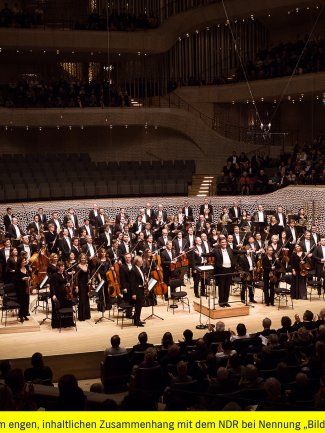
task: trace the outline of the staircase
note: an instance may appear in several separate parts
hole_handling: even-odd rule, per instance
[[[205,174],[195,174],[192,178],[192,185],[189,186],[188,191],[188,196],[208,196],[215,195],[216,187],[216,176]]]

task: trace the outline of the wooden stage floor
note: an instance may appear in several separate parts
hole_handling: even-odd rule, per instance
[[[52,329],[49,320],[39,327],[39,331],[29,332],[17,332],[1,334],[0,359],[6,359],[29,358],[34,352],[38,351],[47,356],[73,354],[80,354],[86,352],[102,352],[110,343],[110,337],[115,334],[119,334],[121,338],[121,345],[127,348],[137,343],[137,335],[142,331],[146,331],[149,337],[149,341],[156,344],[160,344],[163,333],[167,331],[172,332],[175,341],[182,338],[183,331],[187,328],[193,330],[195,338],[203,336],[207,330],[195,329],[200,322],[200,314],[193,309],[193,301],[197,300],[194,296],[192,289],[188,283],[186,289],[189,295],[191,311],[181,309],[181,307],[175,310],[174,315],[172,310],[167,311],[167,303],[158,297],[158,305],[154,307],[155,314],[164,318],[164,321],[154,317],[147,320],[145,327],[139,328],[130,325],[130,321],[126,321],[123,329],[115,321],[111,322],[105,320],[97,324],[95,322],[101,314],[96,310],[96,303],[91,304],[92,316],[90,320],[77,323],[78,328],[77,332],[72,328],[62,329],[61,333],[56,329]],[[272,327],[279,328],[282,315],[289,315],[293,320],[296,313],[302,317],[303,312],[308,308],[316,314],[325,306],[323,298],[319,299],[314,293],[311,302],[307,300],[294,300],[294,309],[288,308],[267,307],[261,303],[261,291],[256,289],[255,298],[259,302],[249,309],[249,315],[222,319],[226,323],[226,327],[235,331],[236,325],[240,322],[245,323],[250,334],[261,329],[263,318],[270,317],[272,321]],[[32,313],[33,318],[40,323],[45,316],[40,308],[36,314]],[[142,309],[142,320],[151,314],[151,307]],[[239,302],[239,293],[238,290],[229,300]],[[202,314],[202,323],[207,324],[208,318]],[[29,326],[29,321],[25,323],[19,327]],[[13,327],[18,326],[16,321]],[[235,302],[236,306],[242,305]],[[215,323],[217,319],[210,322]]]

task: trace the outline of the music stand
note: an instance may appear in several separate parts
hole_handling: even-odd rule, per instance
[[[47,321],[45,320],[51,320],[49,316],[49,307],[48,300],[50,296],[50,294],[48,290],[49,284],[49,277],[47,274],[43,279],[39,285],[37,297],[37,301],[35,307],[33,311],[36,311],[39,305],[40,298],[39,300],[40,295],[39,291],[44,288],[45,288],[45,293],[44,291],[42,302],[44,303],[45,301],[45,318],[40,322],[40,326],[41,325]]]
[[[206,280],[206,272],[209,271],[214,270],[214,266],[210,265],[203,265],[201,266],[197,266],[196,268],[201,274],[203,271],[203,275],[204,283]],[[203,324],[202,321],[202,300],[201,289],[200,291],[200,308],[199,323],[196,327],[196,329],[205,329],[209,326],[207,324]],[[210,312],[209,310],[209,314],[210,316]]]
[[[157,280],[153,278],[150,278],[148,284],[148,288],[149,294],[152,293],[153,288],[156,286],[157,282]],[[146,318],[143,320],[145,321],[150,318],[153,317],[155,317],[161,320],[163,320],[165,319],[155,314],[154,313],[154,304],[151,305],[152,311],[152,313]]]
[[[106,305],[105,292],[104,288],[103,287],[105,283],[105,280],[102,280],[98,285],[96,289],[95,290],[96,293],[99,293],[100,290],[102,290],[103,300],[103,305],[101,313],[102,313],[100,317],[95,321],[95,325],[103,320],[107,320],[113,322],[115,321],[109,317],[106,317],[104,312],[105,312]],[[109,314],[110,316],[110,313]]]

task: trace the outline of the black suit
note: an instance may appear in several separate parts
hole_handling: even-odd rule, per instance
[[[89,224],[88,228],[90,233],[89,234],[87,229],[86,229],[86,225],[83,225],[81,228],[81,230],[86,230],[87,236],[88,234],[93,238],[94,236],[94,231],[93,227]]]
[[[126,246],[124,242],[123,241],[120,245],[119,243],[118,250],[118,257],[121,258],[126,254],[127,254],[127,251]],[[128,251],[129,249],[129,253],[131,251],[131,247],[129,245]]]
[[[163,222],[167,222],[167,213],[164,209],[162,212],[162,216],[161,218]],[[159,212],[158,210],[155,214],[155,219],[158,219],[159,213]]]
[[[132,232],[135,234],[139,234],[139,233],[144,231],[145,227],[145,224],[142,222],[140,222],[136,221],[135,223],[134,221],[132,228]]]
[[[180,247],[178,239],[176,237],[173,242],[173,247],[175,251],[176,255],[177,256],[178,256],[188,247],[186,239],[182,238],[181,247],[180,249]]]
[[[283,229],[285,228],[287,221],[286,217],[282,212],[283,222]],[[280,222],[279,213],[277,213],[276,212],[275,217],[278,223]],[[281,229],[281,226],[280,227]]]
[[[103,215],[98,215],[96,221],[97,221],[97,225],[99,228],[103,227],[104,223],[105,225],[105,219],[106,221],[107,217],[104,213]],[[103,223],[102,216],[104,220],[104,221]]]
[[[129,219],[129,216],[127,214],[123,214],[119,213],[116,215],[115,222],[117,224],[119,224],[121,220],[121,216],[124,216],[124,222],[127,223],[128,223]]]
[[[89,214],[88,218],[90,223],[93,227],[97,227],[98,226],[98,222],[97,218],[98,214],[98,211],[96,211],[96,216],[94,211],[93,209],[89,211]]]
[[[8,233],[11,238],[16,239],[17,239],[17,235],[16,233],[15,226],[12,224],[10,224],[8,228]],[[20,231],[22,237],[23,235],[24,237],[24,233],[22,229],[19,225],[17,225]]]
[[[241,217],[241,210],[238,206],[237,208],[237,212],[238,216],[236,217],[235,209],[236,208],[233,207],[229,208],[229,218],[233,220],[237,218],[238,219],[242,218]]]
[[[71,238],[69,243],[64,237],[59,240],[59,250],[60,248],[62,258],[64,261],[67,260],[71,251],[72,243]]]
[[[51,224],[53,224],[56,232],[57,230],[57,226],[54,219],[52,218],[53,219],[49,220],[48,225]],[[62,230],[63,226],[63,225],[60,219],[58,219],[57,222],[59,223],[60,227],[60,231]]]
[[[11,214],[11,218],[10,220],[9,214],[5,214],[3,218],[3,222],[5,227],[5,231],[8,231],[9,226],[12,224],[12,216]]]
[[[182,213],[184,214],[185,220],[186,221],[191,221],[195,220],[193,218],[193,211],[192,207],[188,206],[190,207],[187,208],[188,216],[186,216],[185,209],[185,207],[182,208]]]
[[[136,300],[133,300],[135,306],[134,317],[134,324],[137,325],[141,323],[140,319],[142,307],[144,303],[145,298],[144,293],[144,281],[137,267],[133,266],[130,272],[129,278],[130,282],[131,296],[136,296]]]
[[[247,300],[245,298],[247,287],[248,285],[249,291],[249,300],[252,301],[254,300],[254,295],[252,283],[246,284],[248,283],[247,278],[248,275],[250,275],[252,282],[253,273],[250,269],[250,264],[246,253],[245,255],[241,255],[239,258],[239,269],[243,271],[249,273],[249,274],[244,274],[242,278],[241,296],[241,300],[243,301]],[[256,264],[254,255],[253,254],[251,255],[252,261],[252,267],[255,268]]]
[[[129,267],[125,264],[119,266],[120,287],[121,289],[123,298],[125,302],[130,302],[131,300],[131,296],[130,275],[130,271]]]
[[[223,306],[228,303],[230,288],[232,277],[231,275],[225,275],[233,272],[236,261],[235,255],[233,250],[227,245],[226,249],[230,259],[231,267],[225,268],[223,264],[223,255],[221,247],[216,247],[209,255],[215,256],[215,268],[216,274],[222,274],[216,277],[216,284],[218,285],[219,299],[219,305]]]
[[[149,209],[149,211],[146,207],[145,211],[146,219],[147,222],[152,222],[155,218],[155,213],[153,209]]]
[[[199,211],[200,215],[204,215],[205,206],[204,204],[200,206],[200,210]],[[208,204],[207,208],[209,209],[209,215],[213,215],[213,208],[211,204]]]
[[[111,233],[112,232],[108,233],[104,231],[100,234],[99,241],[100,245],[104,244],[103,246],[106,248],[112,244],[113,234]],[[109,242],[108,240],[109,238]]]
[[[43,213],[41,214],[37,214],[39,218],[39,223],[45,226],[47,222],[47,218],[45,214]]]
[[[36,234],[39,234],[39,230],[41,225],[41,223],[38,224],[38,227],[34,221],[32,222],[28,225],[27,230],[28,232],[32,231]]]
[[[76,214],[69,214],[65,216],[63,221],[63,225],[66,227],[67,226],[67,222],[70,220],[72,220],[74,225],[74,228],[79,228],[78,221]]]
[[[170,263],[171,265],[171,259],[167,250],[163,250],[160,254],[163,271],[163,279],[165,283],[169,286],[171,274]],[[172,256],[172,258],[173,260],[176,256],[174,252],[174,251],[171,252]]]
[[[166,246],[167,241],[172,239],[171,238],[170,236],[167,236],[167,238],[166,242],[162,235],[161,237],[158,238],[157,244],[157,248],[159,249],[165,246]]]
[[[325,262],[321,262],[321,260],[325,258],[325,257],[323,254],[323,250],[321,245],[320,245],[316,247],[315,248],[313,252],[313,257],[315,261],[316,267],[316,275],[318,278],[322,277],[324,278],[323,285],[325,289],[325,285],[324,270]]]
[[[36,245],[32,244],[29,245],[30,251],[30,257],[38,250]],[[24,244],[20,244],[17,248],[18,249],[18,253],[24,252],[25,251]]]

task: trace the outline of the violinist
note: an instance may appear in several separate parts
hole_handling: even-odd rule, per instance
[[[119,260],[119,253],[118,246],[119,246],[117,238],[112,240],[111,248],[108,249],[108,257],[110,260],[111,261],[112,265]]]
[[[98,251],[97,259],[95,263],[96,269],[100,268],[97,273],[97,278],[98,282],[104,281],[103,287],[99,293],[99,296],[97,306],[97,310],[102,312],[111,309],[110,295],[108,288],[108,282],[106,276],[106,274],[112,266],[112,263],[108,257],[106,252],[104,248],[100,248]],[[105,302],[103,301],[105,297]]]
[[[78,320],[81,321],[89,320],[91,316],[90,311],[89,291],[88,286],[88,282],[90,274],[89,271],[89,267],[87,262],[87,258],[86,254],[82,253],[79,258],[79,262],[76,268],[76,280],[75,291],[78,297]]]
[[[145,239],[148,239],[149,236],[153,234],[152,231],[151,227],[151,223],[150,222],[146,222],[148,223],[145,223],[145,227],[144,232]]]
[[[304,253],[309,252],[314,248],[315,244],[314,240],[311,235],[311,232],[308,230],[306,230],[303,237],[300,242],[300,245]],[[310,258],[312,255],[311,253],[311,255]]]
[[[285,230],[287,239],[290,240],[288,243],[290,251],[291,253],[293,250],[294,246],[296,243],[298,238],[298,234],[297,230],[295,226],[295,221],[294,219],[290,219],[289,223],[289,227],[288,225]]]
[[[278,235],[279,235],[281,230],[279,226],[275,216],[273,214],[270,218],[270,222],[268,226],[268,230],[269,236]]]
[[[202,245],[202,240],[200,237],[196,237],[195,241],[193,270],[192,272],[194,284],[194,293],[196,298],[200,298],[200,296],[204,296],[205,296],[205,286],[204,273],[199,271],[197,268],[199,266],[205,265],[206,261],[206,259],[201,255],[205,253],[205,251]],[[201,283],[200,291],[200,295],[199,294],[199,283]]]
[[[39,216],[37,215],[36,214],[33,218],[33,222],[30,223],[27,228],[27,232],[30,234],[33,233],[37,235],[37,237],[40,233],[41,228],[41,224],[39,221]]]
[[[51,278],[51,277],[55,272],[56,274],[57,268],[57,264],[59,260],[59,258],[58,254],[54,253],[52,253],[49,258],[49,263],[47,269],[47,274],[49,277],[50,280]]]
[[[277,222],[280,229],[283,230],[286,225],[286,217],[284,213],[283,212],[283,208],[282,206],[278,206],[276,211],[275,216]]]
[[[134,325],[137,326],[143,327],[145,323],[140,320],[142,307],[145,299],[144,286],[145,288],[145,278],[142,267],[143,261],[139,255],[134,258],[132,270],[131,268],[130,272],[130,277],[131,299],[135,306],[134,315]]]
[[[111,246],[113,238],[113,234],[110,225],[107,223],[105,223],[103,232],[101,233],[99,238],[100,240],[100,244],[107,248]]]
[[[264,291],[264,298],[266,306],[270,305],[274,306],[274,289],[277,278],[276,275],[276,269],[279,267],[277,258],[275,256],[274,251],[272,246],[267,246],[266,253],[262,255],[263,280],[264,284],[263,293]]]
[[[255,247],[257,255],[261,250],[262,253],[263,249],[263,243],[261,234],[259,232],[255,234]]]
[[[167,228],[163,228],[162,231],[162,236],[158,238],[157,244],[157,248],[159,249],[163,247],[167,247],[167,243],[172,240],[170,236],[168,236],[168,230]]]
[[[142,232],[140,232],[137,237],[137,241],[133,248],[132,247],[131,253],[135,252],[135,255],[141,255],[144,253],[145,249],[145,245],[146,243],[144,237],[144,233]]]
[[[75,271],[74,268],[77,264],[77,262],[75,253],[72,251],[71,251],[68,258],[65,263],[65,267],[67,270],[67,275],[70,276],[74,275]],[[79,253],[78,255],[77,257],[79,257]]]
[[[177,237],[173,240],[172,244],[176,254],[176,256],[179,256],[185,250],[187,246],[187,242],[186,239],[183,238],[183,234],[181,231],[177,233]]]
[[[241,302],[244,303],[246,302],[246,292],[248,287],[249,302],[256,303],[254,296],[254,291],[253,289],[254,285],[253,280],[254,282],[253,274],[256,270],[256,266],[255,251],[254,246],[252,249],[250,243],[246,248],[247,253],[239,256],[239,270],[244,271],[241,275],[241,280],[242,282],[240,295],[241,297]]]
[[[279,243],[279,238],[278,235],[274,235],[271,237],[270,246],[272,247],[273,251],[274,254],[278,254],[281,248],[281,252],[282,250],[281,246]]]
[[[290,263],[292,270],[292,274],[291,297],[294,299],[300,299],[307,300],[307,293],[306,282],[307,278],[306,275],[302,275],[303,273],[303,266],[305,263],[306,258],[306,254],[304,254],[302,250],[301,245],[296,244],[293,252],[290,259]]]
[[[30,273],[28,269],[28,263],[27,256],[24,254],[18,258],[17,264],[17,268],[14,274],[14,278],[13,280],[15,287],[17,295],[18,302],[20,306],[18,314],[19,320],[22,324],[26,320],[28,321],[29,312],[30,292],[30,286],[29,288],[30,280]]]
[[[96,247],[94,246],[92,237],[87,235],[86,237],[87,243],[82,247],[82,251],[87,257],[90,270],[94,267],[93,262],[95,259],[96,261]]]
[[[70,294],[70,285],[67,281],[64,270],[65,268],[63,261],[59,261],[57,264],[57,268],[55,273],[53,273],[50,279],[50,289],[52,305],[52,320],[51,322],[52,328],[57,328],[60,326],[59,319],[57,314],[57,310],[61,308],[72,308],[72,300]],[[71,316],[71,318],[62,319],[62,326],[65,327],[73,326],[73,320]]]
[[[48,226],[48,230],[49,231],[45,232],[45,241],[47,249],[50,254],[54,252],[57,252],[57,244],[58,236],[55,230],[55,226],[53,223],[49,223]]]
[[[171,222],[169,225],[170,234],[172,237],[176,236],[178,232],[183,230],[184,227],[183,222],[180,222],[178,215],[174,215],[172,218]]]
[[[74,253],[75,257],[79,257],[81,250],[79,243],[79,238],[76,237],[72,239],[72,243],[71,252]]]
[[[123,234],[123,239],[121,243],[119,244],[118,249],[118,254],[119,258],[121,258],[125,256],[125,254],[130,253],[131,249],[130,248],[129,236],[127,234]]]
[[[183,211],[181,205],[180,207],[178,207],[177,215],[176,215],[178,223],[180,226],[184,227],[185,219],[185,214],[184,216]]]
[[[147,238],[147,239],[144,245],[144,250],[150,250],[148,251],[152,252],[156,249],[156,245],[153,240],[153,236],[151,235],[150,234]]]
[[[3,242],[3,248],[0,249],[0,259],[1,267],[2,281],[5,283],[7,283],[6,278],[6,268],[7,262],[9,259],[11,251],[11,242],[9,238],[5,238]]]
[[[22,229],[18,224],[18,222],[17,217],[12,216],[12,222],[9,226],[7,231],[13,242],[14,247],[15,246],[19,244],[21,242],[19,242],[24,234],[23,230]]]
[[[157,219],[154,220],[152,227],[153,234],[156,241],[159,241],[159,239],[162,235],[162,232],[164,228],[165,224],[162,220],[161,216],[158,216]]]
[[[261,233],[263,232],[267,224],[267,216],[265,211],[264,210],[262,205],[258,205],[257,211],[255,211],[253,215],[253,219],[256,230],[257,231]]]
[[[14,247],[13,247],[10,252],[9,259],[7,260],[6,267],[6,279],[7,283],[13,283],[14,281],[14,276],[17,269],[18,263],[18,249]]]
[[[172,276],[171,266],[169,266],[173,263],[176,263],[175,259],[176,255],[172,248],[172,241],[168,240],[166,244],[166,249],[162,250],[160,255],[161,257],[162,266],[163,270],[163,278],[164,282],[168,287],[169,285],[171,276]],[[165,294],[165,300],[168,300],[168,294],[169,293]]]
[[[163,223],[164,225],[167,221],[167,212],[163,209],[163,205],[162,204],[158,204],[158,209],[156,213],[155,211],[155,217],[156,219],[161,218],[161,220]]]

